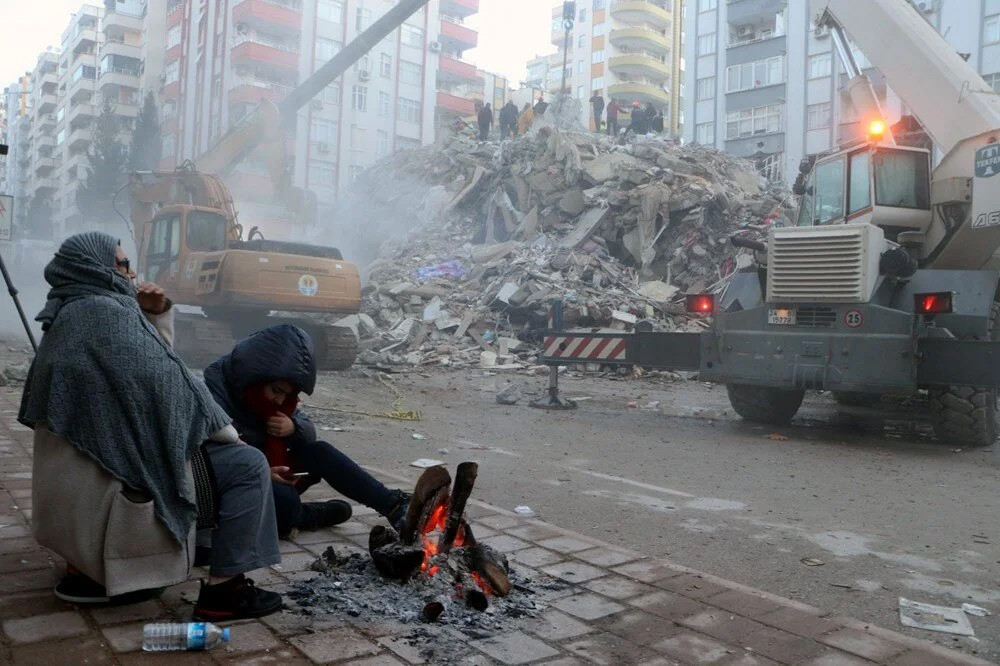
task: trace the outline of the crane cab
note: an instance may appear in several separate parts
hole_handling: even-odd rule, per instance
[[[158,283],[172,293],[183,291],[195,292],[197,285],[192,283],[193,271],[186,270],[195,258],[193,254],[208,254],[226,251],[229,222],[221,210],[205,207],[185,205],[171,205],[161,208],[147,225],[144,247],[140,248],[142,279]]]
[[[895,241],[902,232],[926,233],[932,221],[930,175],[930,156],[928,150],[898,146],[885,146],[870,141],[817,159],[805,179],[796,226],[811,226],[853,223],[871,223],[883,229],[886,238]]]

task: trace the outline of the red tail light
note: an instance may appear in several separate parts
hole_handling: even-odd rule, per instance
[[[687,312],[701,314],[713,314],[715,305],[713,294],[690,294],[685,297],[685,304]]]
[[[953,292],[939,292],[935,293],[924,293],[914,295],[915,305],[914,309],[917,314],[940,314],[951,313],[953,310]]]

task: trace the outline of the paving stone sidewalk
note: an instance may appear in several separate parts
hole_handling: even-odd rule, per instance
[[[988,664],[982,660],[848,618],[831,616],[818,609],[618,547],[473,500],[469,511],[476,535],[491,535],[480,539],[506,552],[515,566],[535,577],[551,576],[572,584],[548,600],[550,607],[538,618],[525,621],[521,630],[484,639],[453,632],[454,640],[467,643],[470,664],[720,664],[732,665],[807,664],[816,666],[966,664]],[[148,621],[189,621],[198,586],[196,578],[167,590],[159,600],[115,608],[82,609],[55,599],[51,591],[65,564],[31,538],[31,432],[15,422],[20,392],[13,388],[0,389],[0,664],[136,664],[171,663],[310,664],[342,663],[360,665],[426,663],[404,637],[414,628],[388,621],[379,627],[350,618],[308,618],[286,611],[261,620],[234,623],[231,645],[206,653],[149,654],[141,652],[141,628]],[[365,507],[356,507],[354,520],[331,530],[301,534],[295,541],[281,542],[285,557],[282,564],[252,575],[260,584],[279,591],[318,574],[308,570],[310,562],[329,545],[354,548],[366,545],[368,530],[381,519]],[[372,471],[385,482],[406,486],[413,481],[378,470]],[[309,498],[323,499],[314,489]]]

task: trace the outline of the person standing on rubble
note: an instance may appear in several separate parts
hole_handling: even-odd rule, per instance
[[[602,117],[605,106],[605,101],[599,89],[589,100],[592,105],[594,121],[595,132],[600,133],[601,129]]]
[[[311,338],[300,328],[286,324],[264,329],[237,343],[231,352],[212,363],[204,372],[205,383],[215,400],[233,419],[233,424],[244,441],[263,452],[269,461],[278,532],[283,538],[295,530],[314,530],[348,521],[352,513],[350,505],[342,500],[322,502],[302,502],[300,496],[311,486],[323,480],[341,494],[378,512],[398,528],[405,514],[409,496],[403,491],[389,489],[331,444],[317,439],[316,427],[299,407],[299,393],[311,394],[315,387],[317,371]]]
[[[607,106],[607,132],[609,136],[617,136],[619,131],[618,116],[619,112],[626,110],[613,99]]]
[[[534,119],[534,111],[530,103],[526,102],[517,121],[517,130],[520,135],[526,135],[530,129]]]
[[[631,111],[631,121],[627,131],[632,131],[637,136],[641,136],[648,133],[649,123],[648,113],[647,109],[643,109],[640,105],[638,101],[633,101]]]
[[[518,114],[517,107],[510,99],[500,111],[500,126],[501,140],[507,139],[516,134]]]
[[[484,107],[480,110],[478,115],[479,137],[479,141],[487,141],[493,121],[493,112],[490,104],[486,103]]]
[[[536,103],[533,108],[535,117],[545,116],[544,115],[549,105],[544,99],[544,97],[540,95]]]

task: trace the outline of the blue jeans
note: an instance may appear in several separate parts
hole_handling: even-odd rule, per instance
[[[275,510],[279,535],[286,535],[299,524],[302,514],[302,504],[300,496],[308,487],[321,479],[325,481],[339,493],[352,500],[373,509],[384,516],[391,512],[401,498],[400,492],[391,490],[373,477],[347,456],[325,441],[318,441],[290,449],[291,463],[296,471],[309,472],[311,476],[302,478],[295,487],[278,483],[272,484]]]

